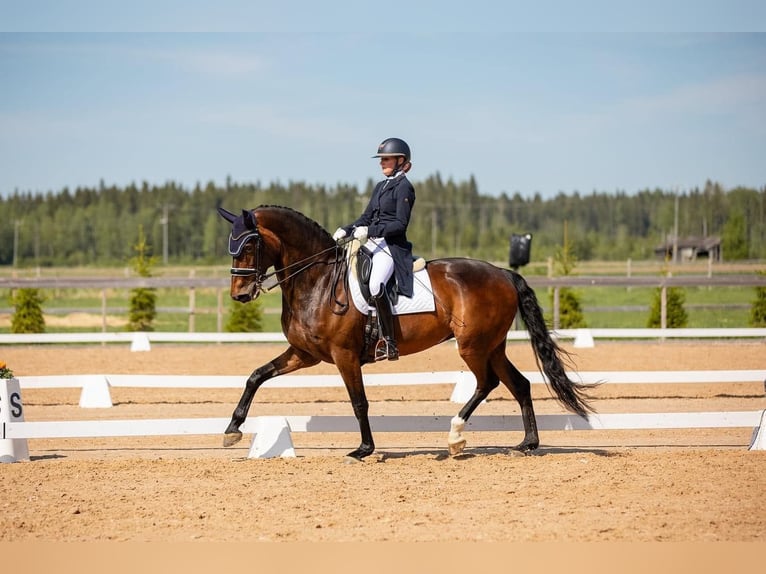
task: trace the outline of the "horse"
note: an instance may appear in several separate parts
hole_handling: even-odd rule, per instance
[[[246,418],[257,389],[268,379],[326,362],[336,366],[345,385],[361,435],[361,445],[346,456],[360,461],[374,452],[375,446],[368,415],[369,405],[363,381],[362,366],[371,361],[365,343],[366,316],[349,303],[346,253],[317,222],[290,208],[265,205],[236,215],[219,206],[218,213],[233,226],[229,235],[229,252],[232,256],[230,296],[243,304],[256,299],[260,293],[279,284],[282,296],[281,327],[289,345],[285,351],[251,373],[224,435],[224,447],[232,446],[243,438],[239,429]],[[564,363],[569,354],[551,338],[535,293],[520,274],[477,259],[454,257],[429,260],[426,266],[435,303],[433,312],[395,316],[395,329],[400,355],[414,354],[454,338],[461,358],[476,377],[477,389],[452,420],[447,440],[450,456],[461,454],[466,444],[463,428],[474,411],[502,381],[520,406],[525,438],[513,448],[527,454],[540,446],[529,381],[506,357],[507,334],[518,311],[528,331],[538,366],[557,399],[568,410],[587,419],[592,411],[587,391],[592,385],[573,382],[567,374]]]

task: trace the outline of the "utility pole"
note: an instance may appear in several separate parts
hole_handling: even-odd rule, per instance
[[[678,240],[679,226],[678,222],[679,214],[679,204],[678,189],[676,186],[675,193],[674,222],[673,254],[673,263],[676,264],[678,263]]]
[[[169,207],[167,203],[163,205],[163,214],[160,220],[160,222],[163,227],[163,265],[167,266],[168,262],[168,234],[169,212]]]
[[[13,255],[13,267],[16,268],[18,263],[18,249],[19,229],[22,222],[18,219],[14,221],[14,232]]]
[[[438,221],[436,205],[434,203],[431,207],[431,257],[436,258],[437,248]]]

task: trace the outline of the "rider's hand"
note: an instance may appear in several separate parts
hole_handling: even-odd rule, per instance
[[[366,242],[368,235],[368,227],[364,226],[354,228],[353,237],[358,240],[362,243]]]
[[[346,237],[347,233],[343,228],[338,228],[334,233],[332,237],[337,242],[345,237]]]

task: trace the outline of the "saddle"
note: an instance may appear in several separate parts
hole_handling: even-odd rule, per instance
[[[349,247],[349,257],[352,262],[355,258],[355,264],[349,265],[355,272],[359,283],[360,289],[365,299],[369,300],[371,297],[370,287],[369,283],[372,269],[372,253],[358,241],[354,240]],[[392,306],[396,305],[398,301],[398,293],[395,275],[394,273],[385,285],[385,289]],[[425,259],[421,257],[413,257],[413,273],[424,269],[426,265]]]
[[[370,302],[372,298],[369,285],[372,267],[372,253],[355,238],[347,246],[347,258],[349,270],[355,277],[359,292],[366,302]],[[360,354],[362,363],[375,362],[378,358],[377,350],[380,341],[379,324],[372,310],[368,310],[364,333],[364,344]],[[395,273],[384,287],[392,308],[396,306],[399,300]],[[413,258],[413,273],[425,269],[426,263],[422,257]]]

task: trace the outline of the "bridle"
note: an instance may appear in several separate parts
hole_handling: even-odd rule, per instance
[[[228,252],[234,258],[239,258],[244,248],[250,241],[254,241],[255,255],[254,267],[230,267],[230,274],[235,277],[254,277],[254,293],[270,290],[277,286],[282,284],[318,263],[317,258],[331,251],[336,251],[336,257],[334,263],[336,269],[333,284],[337,284],[338,280],[345,275],[344,271],[346,260],[343,256],[343,248],[336,244],[286,266],[268,273],[261,272],[262,250],[263,239],[257,227],[253,229],[248,229],[235,237],[230,233],[229,237]],[[340,307],[343,314],[347,309],[349,304],[339,301],[334,295],[335,289],[332,289],[334,303]],[[281,279],[276,278],[277,274],[286,271],[292,271]],[[340,261],[341,265],[337,265]]]
[[[231,266],[230,271],[232,276],[238,276],[243,277],[256,276],[256,283],[260,285],[263,281],[264,275],[260,270],[261,250],[261,236],[257,228],[253,230],[248,230],[240,234],[236,237],[233,236],[233,232],[229,234],[228,251],[233,258],[238,258],[246,245],[251,239],[255,239],[255,266],[238,268]]]

